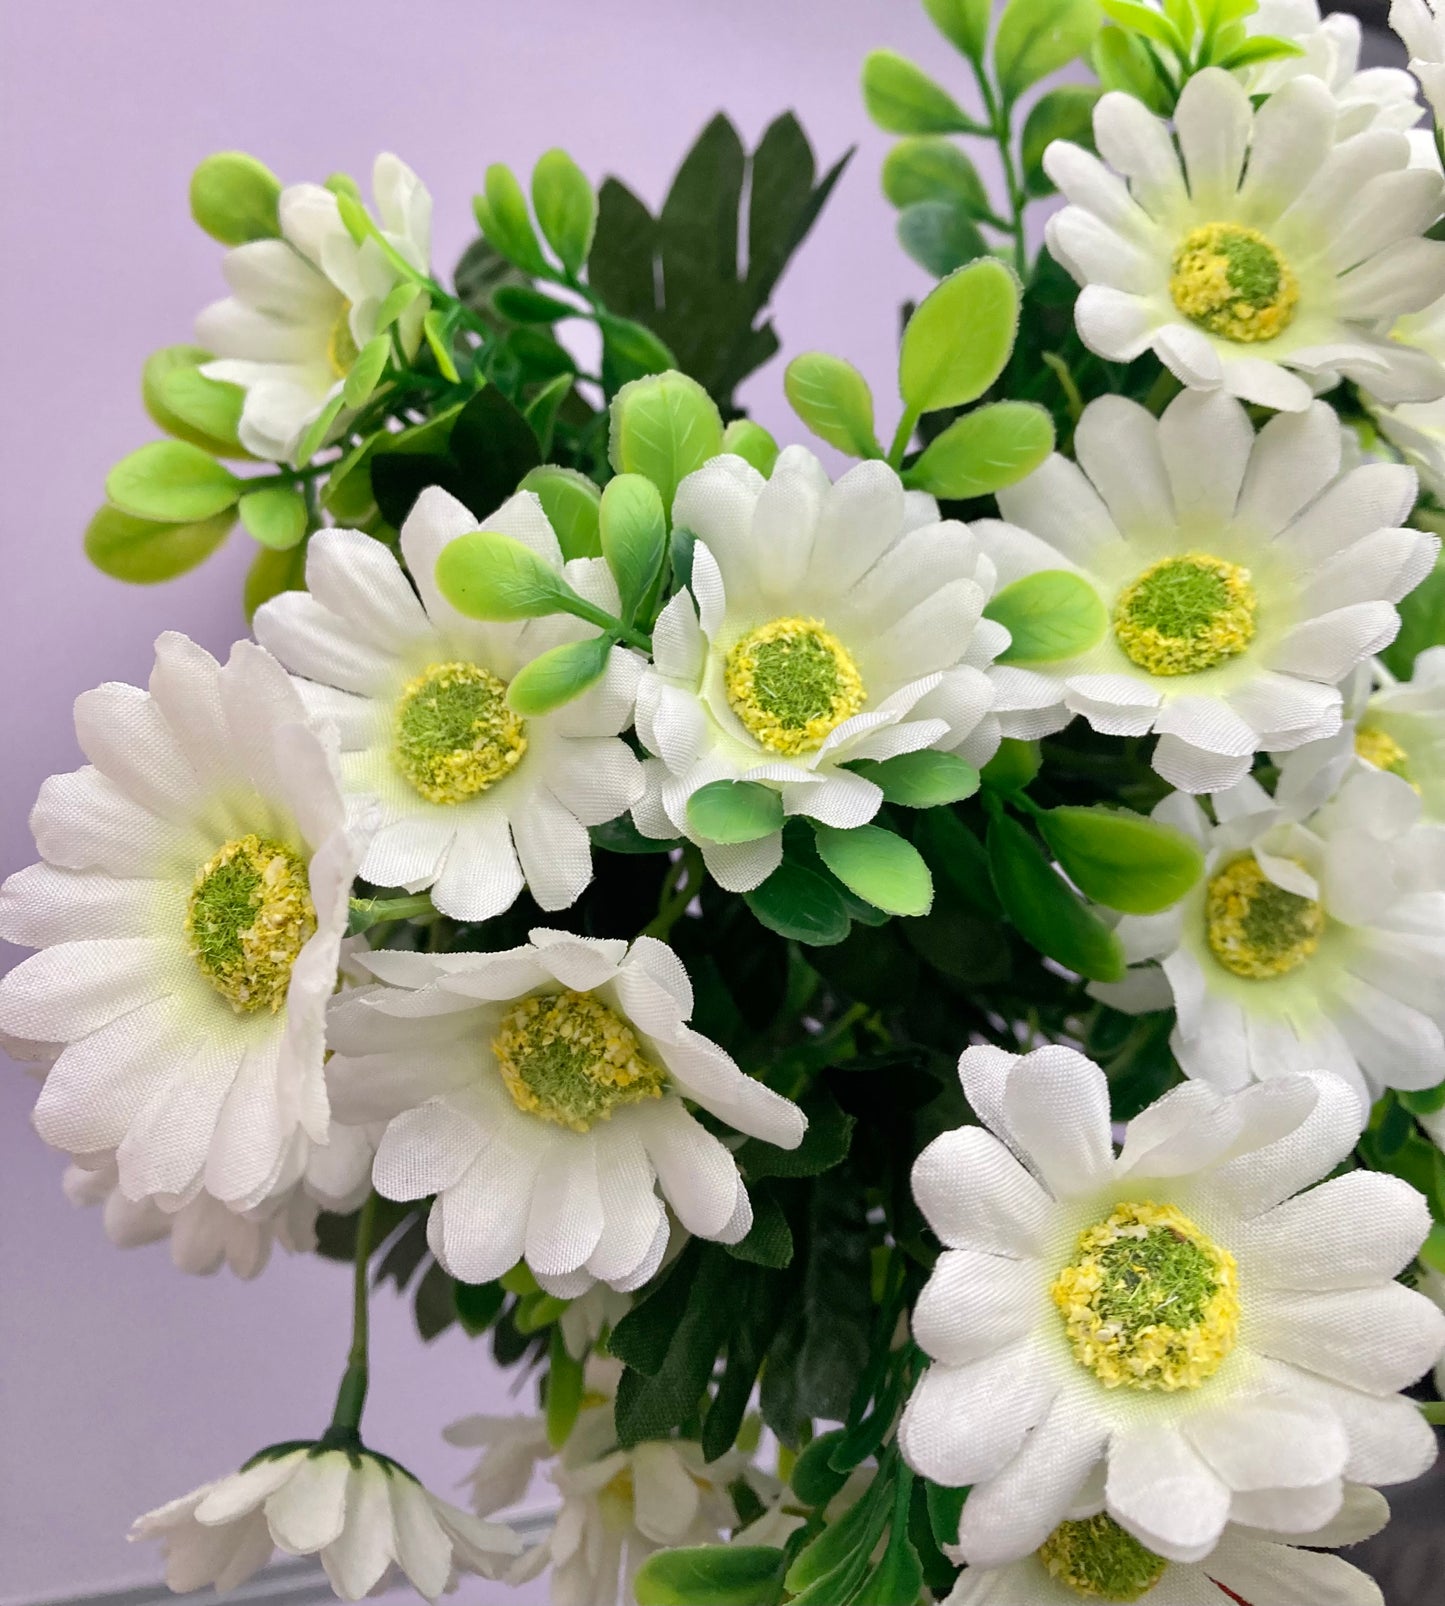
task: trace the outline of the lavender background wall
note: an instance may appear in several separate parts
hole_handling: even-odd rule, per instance
[[[777,111],[796,107],[824,160],[859,141],[856,163],[776,302],[787,350],[820,346],[847,354],[890,394],[897,304],[928,282],[898,251],[876,173],[888,140],[867,126],[855,84],[865,50],[886,43],[915,56],[961,90],[962,70],[908,0],[515,0],[254,0],[224,7],[185,0],[8,0],[0,9],[0,147],[4,178],[0,295],[5,375],[0,387],[0,720],[0,875],[34,857],[24,820],[42,778],[79,762],[69,720],[74,695],[106,678],[144,682],[156,633],[176,627],[220,653],[245,630],[238,599],[250,544],[242,534],[199,572],[158,589],[127,588],[89,569],[79,543],[111,462],[154,435],[138,398],[139,365],[152,348],[189,338],[193,312],[221,292],[217,247],[189,222],[184,197],[192,165],[213,149],[249,148],[289,180],[368,170],[375,151],[390,146],[418,168],[437,196],[436,263],[448,271],[472,231],[468,199],[493,159],[525,169],[550,144],[566,145],[596,178],[615,170],[655,204],[688,141],[719,106],[754,140]],[[154,1580],[156,1555],[123,1542],[132,1516],[229,1468],[262,1444],[323,1426],[344,1349],[347,1291],[337,1267],[279,1258],[256,1284],[181,1278],[160,1246],[123,1254],[106,1244],[94,1214],[73,1211],[58,1191],[62,1164],[27,1127],[34,1087],[8,1063],[0,1068],[0,1604]],[[483,1350],[452,1331],[423,1353],[403,1305],[377,1300],[371,1436],[443,1491],[466,1464],[437,1437],[442,1424],[469,1409],[506,1409],[504,1387]],[[744,393],[763,423],[790,432],[776,361]],[[463,1599],[506,1598],[496,1587]]]

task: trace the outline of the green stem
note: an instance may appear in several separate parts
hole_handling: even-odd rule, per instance
[[[369,1295],[368,1275],[379,1197],[373,1189],[369,1194],[358,1215],[354,1256],[353,1311],[352,1339],[327,1438],[357,1438],[368,1387]]]
[[[988,118],[988,132],[999,147],[1012,220],[1004,226],[1013,240],[1015,267],[1021,279],[1027,276],[1027,254],[1024,224],[1024,211],[1028,201],[1019,178],[1012,146],[1011,108],[996,95],[987,74],[979,62],[971,62]]]
[[[700,850],[693,843],[685,843],[681,856],[664,882],[656,915],[640,934],[666,941],[676,923],[696,896],[706,876],[705,864]]]
[[[902,416],[887,455],[887,462],[896,472],[900,469],[920,415],[919,410],[908,407]]]
[[[578,595],[558,600],[558,608],[593,624],[644,652],[650,654],[652,650],[652,639],[646,633],[625,625],[613,615]]]
[[[350,898],[350,911],[349,930],[353,935],[382,922],[410,920],[430,915],[434,917],[437,913],[428,892],[394,898]]]

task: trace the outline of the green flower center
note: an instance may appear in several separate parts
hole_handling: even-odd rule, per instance
[[[1152,1591],[1166,1572],[1167,1561],[1151,1552],[1104,1513],[1085,1519],[1061,1523],[1037,1553],[1050,1576],[1078,1595],[1107,1602],[1122,1603],[1136,1602]]]
[[[1058,1274],[1050,1295],[1061,1313],[1075,1358],[1109,1388],[1173,1391],[1197,1388],[1220,1367],[1236,1345],[1240,1317],[1236,1261],[1174,1206],[1140,1201],[1123,1203],[1079,1237],[1076,1258]]]
[[[1235,342],[1265,342],[1278,336],[1291,322],[1299,299],[1298,280],[1281,254],[1258,230],[1237,224],[1211,223],[1189,231],[1175,253],[1169,286],[1175,305],[1185,316],[1211,333]]]
[[[751,735],[766,748],[790,756],[817,749],[836,727],[860,711],[867,699],[861,675],[846,648],[819,620],[791,616],[776,619],[744,636],[727,654],[725,681],[728,702]]]
[[[1252,979],[1272,979],[1293,971],[1317,951],[1327,920],[1320,903],[1279,887],[1265,875],[1253,854],[1235,860],[1208,883],[1205,911],[1208,945],[1217,961],[1236,976]]]
[[[1254,637],[1257,602],[1250,570],[1206,554],[1194,553],[1155,562],[1124,589],[1114,607],[1114,629],[1117,642],[1130,660],[1154,676],[1178,676],[1208,669],[1244,651]]]
[[[399,770],[421,796],[436,804],[457,804],[489,788],[516,767],[526,749],[525,723],[506,703],[506,684],[493,673],[471,663],[455,662],[433,665],[403,688],[395,714],[394,753]]]
[[[188,903],[184,929],[189,949],[205,979],[241,1013],[279,1009],[284,1002],[294,961],[317,928],[305,863],[296,852],[277,842],[251,834],[227,842],[199,868]]]
[[[667,1082],[666,1073],[643,1056],[638,1040],[629,1024],[592,994],[568,991],[523,999],[506,1016],[492,1045],[504,1081],[517,1108],[581,1133],[598,1121],[608,1119],[617,1106],[661,1097]]]
[[[351,302],[343,300],[328,337],[326,352],[328,361],[336,379],[344,379],[349,373],[359,354],[350,326]]]
[[[1373,766],[1411,782],[1408,752],[1394,737],[1379,727],[1359,726],[1356,731],[1354,744],[1357,755]]]

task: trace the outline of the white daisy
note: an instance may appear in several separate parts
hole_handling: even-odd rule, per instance
[[[983,1124],[944,1133],[914,1163],[913,1193],[945,1247],[913,1312],[914,1339],[933,1360],[903,1414],[898,1441],[910,1466],[943,1486],[971,1485],[958,1543],[972,1565],[995,1568],[1039,1550],[1084,1493],[1149,1550],[1172,1561],[1197,1561],[1214,1549],[1229,1519],[1300,1534],[1317,1529],[1340,1509],[1343,1480],[1382,1484],[1416,1476],[1435,1456],[1434,1436],[1411,1401],[1395,1394],[1433,1364],[1445,1339],[1445,1314],[1395,1280],[1430,1227],[1424,1199],[1398,1177],[1357,1170],[1297,1196],[1349,1155],[1362,1126],[1356,1101],[1342,1082],[1328,1075],[1283,1077],[1228,1097],[1202,1081],[1178,1086],[1130,1123],[1121,1155],[1114,1155],[1105,1074],[1073,1050],[1051,1045],[1021,1058],[991,1047],[970,1047],[959,1061],[964,1092]]]
[[[780,791],[784,812],[847,829],[870,821],[883,799],[878,785],[844,766],[932,747],[959,752],[972,764],[990,758],[999,741],[986,665],[1006,643],[1006,633],[979,617],[993,577],[966,525],[940,519],[932,498],[905,491],[897,475],[882,462],[860,463],[832,486],[818,461],[802,447],[788,447],[768,480],[737,456],[720,455],[684,480],[675,498],[674,523],[696,535],[690,588],[669,601],[654,629],[654,657],[638,691],[637,732],[649,752],[646,796],[633,811],[640,832],[655,838],[691,837],[686,802],[699,787],[719,779],[759,781]],[[781,832],[735,846],[699,842],[712,877],[730,891],[758,886],[781,861]]]
[[[253,643],[238,643],[224,669],[185,636],[161,636],[148,692],[112,682],[76,700],[76,734],[92,765],[46,781],[30,820],[43,861],[13,875],[0,890],[0,936],[42,950],[0,979],[0,1030],[64,1044],[40,1091],[33,1121],[46,1142],[77,1155],[115,1154],[122,1193],[175,1210],[205,1190],[234,1209],[247,1209],[294,1184],[306,1167],[310,1146],[328,1141],[329,1115],[323,1067],[326,1004],[333,990],[360,845],[346,829],[332,743],[313,726],[282,667]]]
[[[548,714],[523,720],[504,701],[508,683],[524,665],[552,646],[597,634],[594,627],[565,614],[511,623],[483,623],[463,617],[443,598],[434,580],[438,556],[451,541],[478,528],[478,521],[463,504],[435,486],[423,491],[402,527],[401,552],[414,583],[386,547],[356,530],[319,531],[308,546],[307,591],[286,591],[260,608],[253,623],[259,641],[300,677],[300,692],[310,709],[335,722],[341,734],[341,775],[353,813],[379,805],[379,824],[360,871],[374,885],[431,891],[435,906],[455,919],[480,922],[506,910],[526,885],[541,908],[555,911],[574,903],[593,875],[588,827],[617,818],[642,794],[641,765],[619,734],[630,723],[641,660],[626,648],[614,648],[604,675],[580,697]],[[515,538],[565,575],[574,590],[616,613],[616,585],[601,558],[566,562],[536,495],[520,492],[486,520],[487,529]]]
[[[213,1584],[220,1593],[237,1587],[267,1562],[277,1548],[292,1556],[318,1555],[337,1596],[353,1602],[372,1592],[395,1568],[430,1602],[452,1586],[461,1572],[495,1579],[521,1550],[521,1540],[509,1529],[480,1519],[434,1496],[393,1460],[357,1446],[328,1448],[323,1443],[279,1445],[261,1452],[239,1472],[206,1485],[137,1519],[130,1538],[161,1540],[166,1554],[166,1583],[179,1593]]]
[[[1423,819],[1433,825],[1445,825],[1445,646],[1427,648],[1416,657],[1409,682],[1384,681],[1369,697],[1358,714],[1354,728],[1355,750],[1362,759],[1406,780],[1419,795]]]
[[[1423,872],[1441,857],[1420,833],[1420,799],[1405,780],[1354,761],[1346,739],[1287,759],[1274,800],[1250,778],[1214,797],[1214,825],[1197,801],[1176,792],[1155,808],[1154,817],[1191,835],[1205,853],[1205,874],[1185,898],[1159,915],[1123,917],[1117,929],[1127,958],[1139,966],[1120,984],[1092,984],[1093,995],[1126,1011],[1175,1007],[1178,1019],[1170,1045],[1184,1072],[1233,1091],[1255,1080],[1297,1071],[1326,1070],[1345,1079],[1365,1112],[1384,1087],[1429,1089],[1445,1079],[1445,897]],[[1349,770],[1336,792],[1333,783],[1343,765]]]
[[[364,962],[387,986],[342,995],[330,1016],[331,1084],[339,1112],[354,1121],[389,1120],[375,1159],[374,1185],[386,1198],[409,1200],[434,1195],[427,1240],[444,1268],[467,1283],[492,1280],[524,1258],[541,1286],[562,1298],[576,1297],[598,1280],[629,1291],[654,1275],[668,1243],[667,1200],[688,1232],[716,1241],[737,1243],[752,1225],[749,1199],[731,1152],[688,1113],[686,1098],[733,1128],[786,1148],[797,1147],[807,1124],[795,1105],[740,1071],[723,1050],[684,1025],[694,1006],[690,981],[672,949],[644,936],[629,944],[538,929],[525,946],[498,953],[372,953]]]
[[[358,353],[376,335],[380,305],[403,278],[373,238],[357,245],[341,220],[335,194],[319,185],[301,184],[284,189],[279,200],[281,238],[252,241],[228,251],[222,266],[233,295],[204,309],[197,319],[197,341],[216,356],[200,370],[208,377],[240,385],[246,392],[238,433],[243,446],[258,457],[288,463],[313,421],[340,392]],[[432,201],[416,175],[394,155],[382,154],[373,165],[373,191],[379,230],[404,260],[423,274],[429,271]],[[408,356],[416,354],[428,301],[420,295],[397,320],[397,337]]]
[[[1409,54],[1410,70],[1418,80],[1439,122],[1445,102],[1445,19],[1438,0],[1392,0],[1389,16],[1390,25],[1403,41]]]
[[[1439,175],[1411,167],[1406,135],[1378,126],[1336,142],[1339,109],[1327,85],[1312,75],[1293,76],[1255,112],[1246,89],[1220,68],[1209,68],[1188,80],[1174,119],[1183,165],[1167,124],[1122,92],[1103,95],[1093,115],[1099,158],[1064,140],[1049,146],[1044,167],[1069,202],[1046,226],[1049,249],[1083,287],[1076,303],[1077,332],[1089,349],[1110,360],[1130,361],[1150,349],[1187,387],[1227,392],[1269,407],[1297,412],[1341,376],[1356,380],[1385,402],[1423,401],[1445,394],[1445,369],[1389,340],[1382,327],[1400,315],[1419,311],[1445,292],[1445,244],[1420,237],[1440,216],[1445,193]]]
[[[1389,1519],[1387,1503],[1375,1490],[1351,1485],[1340,1513],[1322,1528],[1305,1535],[1274,1533],[1231,1523],[1214,1551],[1201,1563],[1177,1563],[1157,1557],[1104,1513],[1065,1520],[1032,1556],[999,1569],[966,1568],[943,1606],[1077,1606],[1081,1599],[1148,1602],[1150,1606],[1225,1606],[1221,1585],[1237,1600],[1282,1606],[1385,1606],[1379,1587],[1371,1578],[1339,1557],[1317,1553],[1322,1549],[1358,1543],[1378,1532]]]
[[[1367,395],[1364,399],[1381,432],[1418,471],[1423,488],[1439,500],[1445,500],[1445,399],[1419,402],[1404,402],[1391,406],[1373,403]],[[1445,363],[1445,298],[1441,298],[1419,313],[1399,318],[1391,329],[1391,338],[1405,347],[1419,351],[1427,360]]]
[[[1035,737],[1059,729],[1076,713],[1110,736],[1158,734],[1153,766],[1175,786],[1190,793],[1221,789],[1241,779],[1259,750],[1287,750],[1335,732],[1341,721],[1340,679],[1394,638],[1400,626],[1395,604],[1430,572],[1439,543],[1435,537],[1399,527],[1414,504],[1416,478],[1402,465],[1373,463],[1340,476],[1340,429],[1328,405],[1274,418],[1256,435],[1240,402],[1219,393],[1184,392],[1157,419],[1134,402],[1108,395],[1087,406],[1075,434],[1076,465],[1056,454],[1021,483],[998,493],[1006,524],[980,520],[974,532],[998,570],[1000,608],[1010,584],[1043,571],[1067,571],[1086,579],[1097,597],[1091,646],[1051,661],[998,666],[993,673],[1005,735]]]

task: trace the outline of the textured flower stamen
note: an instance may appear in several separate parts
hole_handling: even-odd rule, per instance
[[[1109,1388],[1173,1391],[1196,1388],[1217,1370],[1235,1347],[1240,1319],[1236,1261],[1175,1207],[1142,1201],[1124,1203],[1080,1236],[1076,1258],[1058,1274],[1050,1295],[1063,1316],[1075,1358]]]
[[[1114,632],[1119,645],[1132,662],[1155,676],[1176,676],[1204,671],[1244,651],[1254,638],[1257,599],[1249,569],[1200,552],[1154,562],[1122,591],[1114,608]]]
[[[1354,744],[1356,753],[1360,758],[1377,768],[1410,781],[1409,756],[1405,748],[1391,735],[1379,727],[1361,726],[1356,731]]]
[[[1327,921],[1321,904],[1277,885],[1267,877],[1252,854],[1237,859],[1209,881],[1205,909],[1208,946],[1216,959],[1233,974],[1250,979],[1272,979],[1293,971],[1317,951]]]
[[[1260,342],[1274,339],[1291,323],[1299,298],[1298,280],[1279,251],[1257,230],[1237,224],[1215,222],[1190,230],[1174,254],[1169,288],[1178,311],[1212,334],[1237,342]]]
[[[526,749],[525,722],[506,705],[506,683],[489,671],[471,663],[454,662],[434,665],[405,685],[396,708],[394,751],[398,768],[418,793],[431,802],[444,805],[461,803],[492,786],[518,764]]]
[[[204,976],[238,1013],[280,1008],[286,996],[294,961],[318,927],[305,864],[298,854],[280,843],[251,834],[227,842],[199,868],[188,904],[185,929],[189,950]]]
[[[750,733],[767,749],[791,756],[817,749],[835,728],[861,710],[867,700],[863,680],[847,648],[817,619],[784,616],[748,633],[732,648],[727,657],[725,684],[729,704]]]
[[[492,1045],[505,1084],[518,1108],[578,1132],[586,1132],[597,1120],[607,1120],[617,1106],[660,1097],[667,1082],[666,1073],[643,1056],[635,1033],[622,1018],[592,994],[569,992],[525,998],[507,1014]]]
[[[1147,1549],[1108,1515],[1103,1512],[1088,1519],[1065,1521],[1048,1538],[1037,1554],[1051,1577],[1076,1594],[1091,1599],[1117,1603],[1136,1602],[1152,1591],[1167,1570],[1167,1561]]]
[[[351,302],[343,301],[328,336],[326,350],[328,362],[336,378],[345,379],[360,354],[350,326]]]

